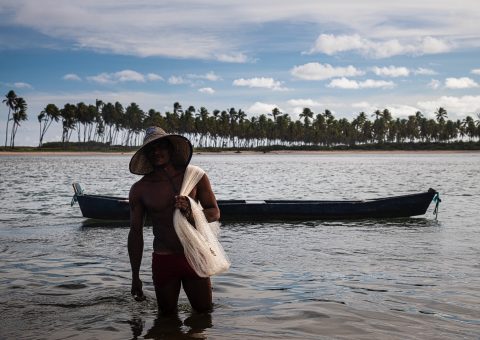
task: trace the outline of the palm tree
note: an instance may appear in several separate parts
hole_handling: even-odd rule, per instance
[[[469,140],[473,140],[473,139],[476,135],[477,126],[476,128],[475,123],[475,122],[472,117],[468,116],[464,119],[465,131],[466,133],[469,138]]]
[[[271,115],[273,118],[273,122],[276,123],[276,120],[278,116],[282,114],[282,113],[276,106],[273,110],[272,108],[272,112],[268,114]]]
[[[103,122],[105,126],[106,136],[105,135],[106,141],[106,143],[112,143],[113,135],[113,125],[115,124],[116,118],[116,111],[115,106],[111,103],[109,102],[103,105],[102,106],[101,111],[101,115]],[[107,128],[108,128],[108,132],[107,132]]]
[[[194,106],[189,106],[184,112],[182,116],[182,128],[187,135],[190,135],[194,133],[195,125],[194,115],[196,110]]]
[[[138,137],[139,133],[143,130],[143,123],[145,115],[144,111],[135,103],[133,102],[125,109],[125,121],[124,126],[127,130],[127,134],[124,143],[125,146],[129,146],[138,144],[136,140],[132,143],[132,134]]]
[[[164,117],[162,117],[161,113],[157,111],[154,109],[150,109],[147,113],[147,114],[143,122],[143,127],[146,128],[150,126],[157,126],[163,128],[161,129],[165,129],[165,121]]]
[[[60,115],[62,119],[62,129],[63,127],[62,136],[62,143],[66,142],[70,142],[69,141],[71,134],[75,128],[75,122],[76,106],[72,104],[66,103],[68,104],[65,104],[63,109],[60,110]]]
[[[90,141],[92,140],[92,132],[94,132],[94,135],[93,140],[95,140],[95,133],[97,129],[98,124],[101,122],[101,118],[100,114],[96,105],[89,104],[87,108],[87,114],[86,112],[87,120],[88,130],[87,132],[88,136],[87,140]]]
[[[354,141],[360,143],[364,142],[362,136],[362,134],[363,128],[367,120],[367,116],[366,116],[365,112],[360,112],[356,118],[352,120],[351,124],[353,128],[354,132]]]
[[[444,108],[440,107],[439,107],[435,113],[437,124],[438,122],[438,129],[437,127],[438,133],[438,140],[441,141],[445,141],[446,139],[445,125],[447,117],[447,112]]]
[[[477,118],[478,118],[476,122],[476,124],[477,130],[476,135],[479,139],[480,141],[480,112],[476,114]]]
[[[53,121],[58,122],[60,118],[60,112],[56,105],[54,104],[48,104],[41,113],[37,117],[40,124],[40,129],[39,144],[40,148],[42,145],[44,136],[46,132],[50,126]],[[43,122],[43,127],[42,125]]]
[[[18,97],[16,100],[13,116],[13,123],[11,135],[11,147],[13,148],[18,127],[20,126],[20,122],[24,121],[28,119],[27,116],[26,109],[27,111],[27,104],[25,100],[21,97]]]
[[[376,117],[373,123],[373,129],[374,135],[378,143],[380,143],[384,142],[387,131],[384,117],[383,116],[383,112],[377,109],[376,111],[371,115]]]
[[[304,119],[304,123],[305,127],[308,127],[310,124],[310,119],[312,119],[314,114],[314,112],[309,108],[303,108],[302,112],[299,116],[299,117]]]
[[[8,109],[8,114],[6,124],[6,126],[5,147],[7,147],[8,131],[8,129],[9,123],[11,119],[10,117],[11,113],[15,108],[17,97],[16,93],[12,90],[11,90],[5,95],[5,99],[1,102],[5,103],[9,110]]]
[[[208,128],[209,118],[209,114],[208,110],[204,107],[201,107],[197,114],[195,118],[195,128],[196,134],[200,135],[198,142],[199,146],[203,146],[204,139],[206,139],[210,133],[209,129]]]
[[[113,120],[113,125],[115,126],[115,130],[112,135],[111,138],[110,142],[113,143],[117,140],[118,134],[119,132],[125,124],[125,110],[123,106],[120,102],[116,101],[114,105]]]
[[[407,138],[411,141],[409,142],[413,142],[419,137],[419,133],[417,117],[414,115],[409,115],[406,124],[406,132]]]
[[[88,107],[85,103],[81,102],[77,103],[75,117],[77,128],[78,142],[81,142],[81,126],[83,125],[84,136],[83,137],[83,142],[85,142],[86,136],[86,124],[87,126],[89,120],[88,115]]]
[[[173,113],[176,114],[182,113],[183,111],[181,104],[179,102],[175,102],[173,105]]]
[[[439,124],[444,124],[447,117],[447,112],[444,108],[440,107],[435,112],[436,119]]]

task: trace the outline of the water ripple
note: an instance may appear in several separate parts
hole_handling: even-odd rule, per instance
[[[192,310],[184,293],[180,294],[178,320],[167,328],[177,337],[223,339],[227,333],[230,339],[260,338],[316,339],[320,338],[401,339],[432,338],[438,339],[478,338],[480,304],[478,212],[480,154],[339,155],[195,155],[193,162],[207,170],[218,199],[364,199],[422,191],[432,187],[440,192],[442,199],[438,221],[433,216],[433,205],[423,217],[395,219],[369,219],[350,221],[328,221],[248,223],[222,223],[221,240],[232,262],[231,271],[212,278],[214,307],[209,326],[199,330],[193,326]],[[141,273],[147,300],[139,304],[130,297],[131,274],[127,249],[128,223],[110,223],[84,220],[77,205],[71,207],[72,182],[79,181],[86,191],[126,197],[130,186],[139,178],[128,172],[129,155],[104,157],[80,156],[3,157],[0,163],[0,174],[18,168],[14,176],[4,176],[0,181],[1,214],[0,219],[0,303],[2,338],[92,338],[139,338],[158,333],[167,324],[157,318],[155,293],[150,271],[150,263],[153,238],[150,225],[144,229],[145,244]]]

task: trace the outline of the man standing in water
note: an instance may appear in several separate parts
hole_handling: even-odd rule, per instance
[[[186,168],[192,157],[192,146],[189,140],[182,136],[173,134],[168,134],[159,127],[151,127],[146,130],[143,145],[133,156],[130,162],[129,168],[132,173],[144,176],[132,186],[129,194],[130,212],[130,231],[128,237],[128,249],[132,272],[131,294],[138,300],[145,300],[139,273],[143,252],[143,227],[146,214],[151,218],[154,236],[152,260],[152,274],[159,311],[165,314],[171,314],[176,310],[180,291],[182,285],[193,309],[199,312],[209,312],[212,307],[212,291],[210,278],[199,277],[186,260],[183,247],[176,233],[173,223],[173,214],[177,207],[193,226],[194,225],[189,199],[185,196],[178,195],[182,183]],[[188,196],[200,203],[208,222],[218,221],[220,217],[220,212],[208,178],[205,174]]]

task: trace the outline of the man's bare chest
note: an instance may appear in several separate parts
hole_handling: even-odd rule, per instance
[[[144,206],[149,213],[173,213],[175,202],[175,197],[178,193],[176,192],[177,188],[172,186],[171,183],[165,182],[156,182],[158,183],[153,183],[147,187],[142,198]],[[196,187],[188,195],[194,199],[196,199],[197,190]],[[178,184],[180,189],[181,183]]]

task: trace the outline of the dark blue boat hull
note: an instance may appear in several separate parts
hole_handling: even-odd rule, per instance
[[[339,219],[386,218],[407,217],[424,215],[437,191],[430,189],[426,192],[407,195],[359,201],[335,201],[269,200],[256,202],[240,200],[219,200],[218,204],[221,212],[221,220],[240,220],[244,221],[265,220],[306,220]],[[128,200],[124,198],[98,195],[76,194],[75,198],[79,204],[84,217],[93,219],[110,220],[129,220],[129,205]]]

